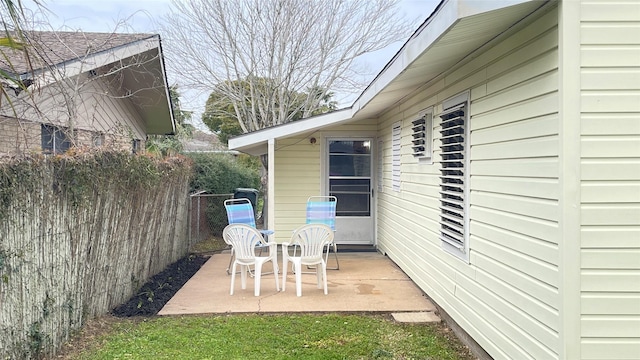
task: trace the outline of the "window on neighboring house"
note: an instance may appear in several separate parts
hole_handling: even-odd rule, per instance
[[[92,145],[95,147],[99,147],[103,145],[105,140],[105,136],[104,133],[94,133],[92,137]]]
[[[412,153],[414,157],[419,159],[420,162],[431,163],[432,157],[433,129],[433,109],[432,108],[421,111],[417,119],[412,121]]]
[[[456,255],[468,261],[468,217],[467,212],[468,176],[466,167],[468,140],[468,92],[443,103],[443,111],[440,115],[441,121],[441,182],[440,186],[441,232],[440,236],[444,248]]]
[[[132,153],[134,153],[135,154],[140,152],[141,150],[141,140],[139,139],[133,139],[132,142]]]
[[[401,191],[401,122],[395,122],[392,127],[392,189],[395,191]]]
[[[41,124],[41,139],[42,149],[44,153],[52,154],[53,153],[63,153],[71,147],[71,143],[68,132],[68,129],[48,124]]]

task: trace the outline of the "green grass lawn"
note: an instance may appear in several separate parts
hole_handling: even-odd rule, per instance
[[[474,357],[443,324],[403,324],[394,322],[387,315],[347,315],[343,314],[299,315],[282,314],[278,315],[231,315],[168,317],[159,317],[140,319],[118,319],[109,325],[108,330],[84,344],[65,359],[324,359],[457,359],[468,360]]]

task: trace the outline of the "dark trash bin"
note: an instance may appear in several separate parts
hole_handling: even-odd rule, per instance
[[[254,210],[255,211],[257,203],[258,195],[259,191],[257,189],[249,188],[236,188],[234,191],[233,198],[236,199],[244,198],[248,199],[251,203]]]

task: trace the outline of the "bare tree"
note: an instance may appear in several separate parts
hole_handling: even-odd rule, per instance
[[[329,93],[351,93],[361,91],[364,84],[360,81],[365,69],[355,61],[359,56],[381,49],[409,35],[410,26],[397,9],[397,0],[173,0],[171,12],[165,18],[164,31],[169,41],[167,54],[174,73],[179,74],[183,85],[206,91],[225,95],[223,101],[234,106],[219,106],[220,109],[230,109],[245,133],[291,121],[300,114],[307,118],[323,105],[322,100]],[[323,92],[317,96],[309,96],[302,102],[290,94],[318,91]]]

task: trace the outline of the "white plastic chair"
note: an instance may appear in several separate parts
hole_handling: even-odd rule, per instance
[[[265,242],[263,235],[257,229],[245,224],[229,224],[223,231],[223,237],[225,242],[231,246],[235,255],[232,266],[230,295],[233,295],[234,291],[236,271],[237,265],[240,265],[241,281],[241,285],[242,289],[246,289],[246,280],[250,265],[254,265],[254,295],[259,296],[260,292],[262,269],[263,264],[269,261],[273,263],[274,274],[276,285],[276,290],[280,291],[278,275],[277,243],[273,242]],[[256,250],[257,245],[264,245],[269,247],[269,251],[267,256],[256,256]]]
[[[317,285],[319,289],[324,285],[324,295],[328,294],[326,272],[326,262],[323,255],[324,249],[327,245],[332,243],[334,236],[333,230],[328,226],[324,224],[306,224],[296,229],[293,234],[290,242],[286,242],[282,243],[283,269],[283,284],[282,291],[285,291],[288,262],[292,262],[296,281],[296,290],[297,296],[301,296],[302,292],[301,281],[303,265],[314,266],[316,271]],[[296,253],[293,255],[289,255],[288,246],[296,246]],[[299,250],[300,254],[296,255]]]
[[[252,204],[248,198],[237,198],[224,200],[224,204],[229,224],[246,224],[256,229],[255,213]],[[234,252],[232,247],[228,268],[227,266],[227,274],[230,274],[231,267],[234,257]],[[274,233],[274,230],[258,230],[265,238]],[[262,252],[264,247],[258,246]]]
[[[337,198],[334,196],[312,196],[308,198],[306,208],[306,223],[311,224],[318,223],[328,225],[335,233],[336,229],[336,216]],[[332,249],[335,257],[336,265],[334,268],[327,268],[334,270],[339,270],[339,262],[337,252],[337,243],[333,242],[327,245],[325,261],[328,265],[328,258],[330,252]]]

